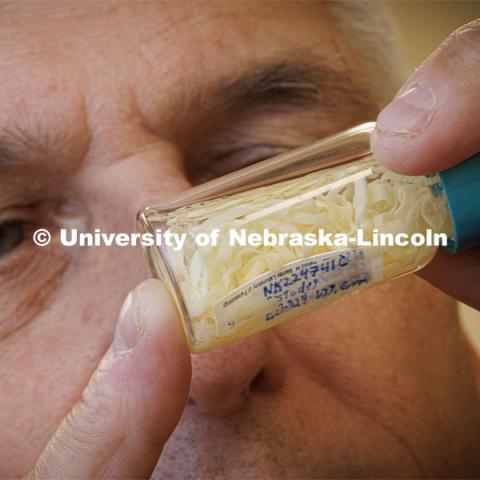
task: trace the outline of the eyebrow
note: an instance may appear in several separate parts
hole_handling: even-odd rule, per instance
[[[255,65],[248,68],[244,72],[225,78],[220,79],[213,90],[215,98],[223,100],[224,105],[245,107],[254,106],[262,106],[273,107],[277,106],[296,107],[322,106],[330,108],[335,108],[341,98],[343,105],[348,104],[352,106],[373,107],[369,92],[356,81],[352,72],[336,70],[325,63],[319,64],[317,59],[302,59],[273,61]]]
[[[36,139],[23,130],[18,128],[8,128],[0,131],[0,170],[7,169],[13,167],[30,164],[35,158],[46,156],[46,148]]]

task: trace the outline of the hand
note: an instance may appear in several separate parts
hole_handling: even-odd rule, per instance
[[[393,170],[404,174],[417,175],[443,170],[459,163],[480,151],[480,19],[462,27],[449,36],[445,42],[414,72],[397,94],[394,99],[378,116],[377,127],[372,137],[372,149],[378,160]],[[452,256],[440,249],[433,262],[418,273],[434,285],[463,302],[480,310],[480,246]]]
[[[179,420],[187,398],[191,374],[190,357],[176,318],[176,311],[160,280],[151,279],[140,284],[127,297],[119,317],[113,342],[94,373],[84,391],[82,397],[63,420],[27,478],[149,478],[156,464],[163,447]]]

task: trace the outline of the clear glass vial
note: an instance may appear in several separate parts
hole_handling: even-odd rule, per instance
[[[198,186],[156,208],[147,207],[138,214],[138,229],[143,233],[169,232],[184,235],[186,240],[182,249],[166,245],[146,247],[145,252],[152,274],[163,280],[176,302],[191,351],[204,352],[270,327],[349,294],[415,271],[426,265],[435,255],[437,247],[425,245],[376,245],[381,234],[402,234],[413,240],[415,234],[425,235],[442,233],[449,237],[447,249],[453,253],[478,242],[480,237],[480,156],[473,157],[455,168],[428,176],[403,176],[388,170],[376,162],[370,150],[370,136],[375,124],[367,123],[329,137],[311,145],[293,150]],[[340,237],[349,239],[340,245],[331,243]],[[364,232],[361,243],[358,237],[358,231]],[[279,242],[282,233],[285,242]]]

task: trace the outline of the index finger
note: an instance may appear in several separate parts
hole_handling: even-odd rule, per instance
[[[179,328],[175,323],[176,311],[160,281],[152,279],[139,285],[127,298],[121,313],[112,345],[94,373],[81,398],[62,422],[45,449],[36,466],[27,478],[148,478],[155,467],[163,447],[179,420],[188,395],[191,374],[189,353]]]

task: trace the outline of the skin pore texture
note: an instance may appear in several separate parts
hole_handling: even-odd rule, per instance
[[[63,248],[56,242],[40,250],[30,240],[31,231],[42,226],[54,232],[63,227],[116,232],[133,231],[136,212],[145,205],[157,203],[197,183],[375,117],[379,109],[366,72],[321,3],[182,2],[162,3],[36,3],[2,4],[0,14],[0,222],[22,220],[26,240],[0,258],[0,477],[20,476],[29,470],[69,409],[78,400],[93,370],[112,340],[115,319],[125,294],[148,274],[139,248]],[[413,275],[360,294],[217,351],[192,357],[193,375],[189,401],[181,422],[167,444],[154,474],[160,478],[268,478],[472,476],[479,472],[480,415],[477,393],[464,339],[457,321],[455,302]]]

